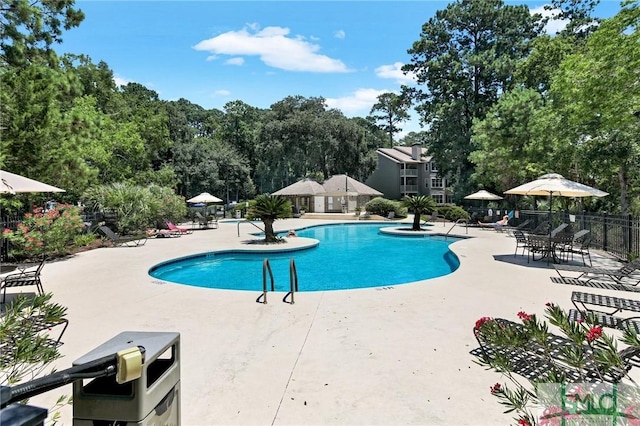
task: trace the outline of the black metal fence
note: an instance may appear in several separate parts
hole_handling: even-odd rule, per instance
[[[592,238],[592,248],[602,250],[622,260],[627,261],[640,257],[640,218],[629,215],[612,215],[605,213],[595,213],[585,212],[579,213],[553,212],[550,217],[549,211],[521,210],[514,213],[515,217],[509,223],[513,225],[517,225],[528,219],[530,223],[527,229],[533,229],[551,217],[550,224],[551,230],[562,223],[568,223],[574,232],[583,229],[589,230]],[[501,218],[507,211],[494,210],[490,212],[486,209],[471,209],[483,221],[492,222]]]

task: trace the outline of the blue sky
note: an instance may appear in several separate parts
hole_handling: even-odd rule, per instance
[[[63,44],[55,48],[58,52],[89,55],[94,63],[105,61],[113,71],[118,84],[137,82],[157,92],[162,100],[186,99],[207,109],[222,109],[227,102],[240,100],[254,107],[266,108],[288,96],[324,97],[329,107],[339,108],[347,116],[366,116],[380,93],[391,91],[398,92],[401,84],[411,84],[398,68],[410,59],[407,50],[419,37],[422,24],[447,5],[449,1],[267,1],[98,1],[80,0],[75,3],[87,15],[80,26],[63,33]],[[619,1],[603,0],[598,9],[598,17],[612,17],[619,9]],[[403,133],[421,130],[414,115],[412,120],[402,125]],[[527,4],[532,9],[540,10],[545,2],[508,1],[507,4]]]

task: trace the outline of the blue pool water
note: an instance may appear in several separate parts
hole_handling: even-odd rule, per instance
[[[272,247],[280,252],[260,253],[239,251],[213,252],[170,261],[154,266],[149,273],[156,278],[176,283],[211,288],[262,291],[263,260],[268,257],[273,273],[277,291],[288,291],[290,259],[295,259],[300,291],[336,290],[394,285],[428,279],[449,274],[459,268],[459,260],[448,248],[456,239],[433,236],[422,237],[381,234],[378,230],[389,225],[381,224],[340,224],[308,227],[297,231],[298,236],[320,240],[319,246],[297,251],[284,251],[285,245]]]

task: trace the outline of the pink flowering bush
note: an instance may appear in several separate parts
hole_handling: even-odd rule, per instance
[[[498,398],[499,403],[507,408],[505,413],[515,413],[514,421],[519,425],[559,424],[576,416],[559,406],[546,406],[545,394],[538,394],[545,384],[596,383],[619,383],[626,379],[633,383],[628,374],[630,366],[618,350],[618,343],[628,346],[624,351],[640,353],[640,337],[631,329],[622,330],[619,340],[605,333],[602,327],[596,324],[595,318],[588,314],[583,321],[571,321],[565,311],[549,302],[545,311],[547,321],[539,321],[534,314],[518,312],[519,323],[487,317],[480,318],[475,322],[474,332],[482,350],[477,362],[482,366],[500,373],[510,381],[511,385],[496,383],[489,387],[490,393]],[[640,405],[639,403],[623,408],[635,415]],[[534,413],[534,408],[545,408],[538,412],[539,418]],[[550,332],[550,325],[554,326],[558,332]],[[523,381],[523,371],[528,375]],[[578,389],[574,394],[580,394]]]
[[[55,208],[44,212],[39,208],[25,215],[23,221],[18,224],[16,230],[4,229],[2,237],[10,242],[10,256],[19,259],[36,259],[43,256],[54,257],[68,254],[73,246],[74,239],[84,231],[84,225],[80,216],[80,208],[72,205],[60,204]]]

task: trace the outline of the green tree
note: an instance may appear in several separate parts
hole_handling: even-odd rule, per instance
[[[261,219],[264,225],[265,239],[263,240],[267,243],[272,243],[280,241],[276,236],[273,229],[273,223],[278,219],[289,217],[291,213],[291,202],[284,197],[276,195],[262,194],[256,197],[255,202],[250,209],[249,216],[255,218]]]
[[[468,158],[471,148],[471,126],[475,118],[482,119],[491,105],[496,102],[500,94],[509,91],[515,84],[513,76],[517,63],[529,53],[531,40],[538,34],[537,16],[532,17],[527,6],[516,6],[506,5],[500,0],[460,0],[450,4],[423,25],[420,37],[408,51],[412,60],[402,68],[413,73],[417,76],[418,87],[404,90],[414,100],[422,122],[430,127],[428,147],[443,174],[452,173],[452,183],[467,182],[473,168]]]
[[[85,17],[81,10],[73,8],[75,0],[67,0],[48,1],[44,0],[0,0],[0,65],[23,66],[37,62],[55,64],[56,56],[50,46],[54,43],[60,43],[62,39],[62,29],[67,30],[79,25]]]
[[[472,129],[473,133],[472,142],[475,149],[468,157],[475,166],[473,180],[477,184],[503,191],[518,185],[530,178],[541,175],[547,165],[544,161],[548,158],[558,159],[554,156],[544,155],[551,149],[547,139],[539,142],[536,118],[544,113],[542,96],[533,89],[515,89],[504,94],[497,103],[492,106],[482,120],[475,119]]]
[[[380,123],[379,128],[388,134],[389,142],[389,147],[393,147],[393,135],[403,130],[397,125],[409,119],[409,115],[407,111],[411,104],[409,97],[404,94],[399,95],[391,92],[387,92],[377,96],[377,101],[372,107],[370,111],[370,115],[373,120]]]
[[[421,215],[424,213],[430,213],[435,210],[436,204],[434,199],[428,196],[413,196],[412,197],[406,196],[403,199],[403,205],[409,210],[413,212],[414,216],[412,226],[412,231],[417,231],[421,230]]]
[[[607,175],[617,177],[621,213],[627,213],[629,204],[629,191],[638,186],[640,155],[640,90],[637,71],[640,67],[640,7],[638,1],[628,1],[614,18],[605,20],[589,38],[583,50],[566,58],[552,80],[551,93],[554,107],[564,119],[556,130],[565,134],[572,142],[577,156],[581,174],[606,179]]]

